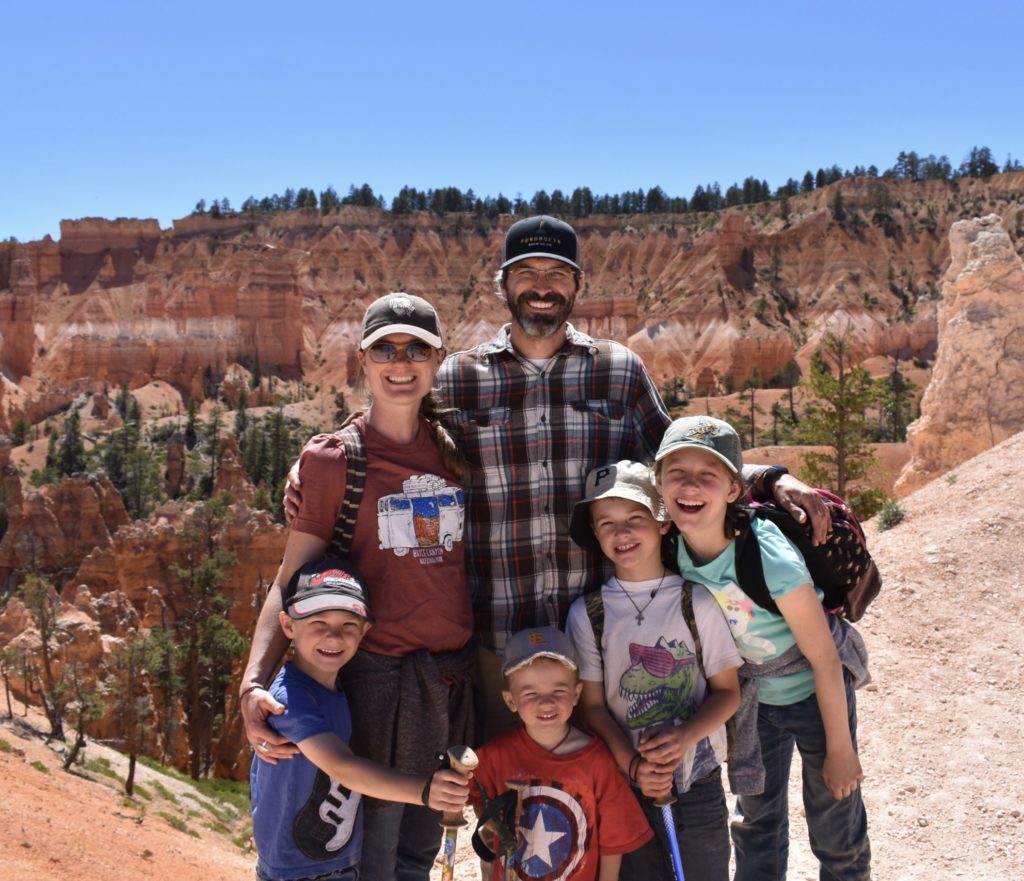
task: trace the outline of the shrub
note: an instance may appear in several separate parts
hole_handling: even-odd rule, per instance
[[[879,509],[877,521],[879,531],[884,531],[892,528],[904,520],[906,515],[905,510],[900,503],[894,500],[889,500]]]

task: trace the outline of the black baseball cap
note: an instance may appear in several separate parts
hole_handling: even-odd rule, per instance
[[[558,260],[571,266],[577,270],[581,269],[578,263],[578,240],[575,231],[569,224],[548,215],[539,215],[519,221],[511,226],[507,232],[504,243],[502,269],[526,258],[541,257]]]
[[[369,621],[373,620],[366,600],[365,583],[360,573],[347,560],[336,557],[329,557],[305,564],[291,578],[284,594],[284,609],[291,618],[298,620],[327,611],[338,610],[351,612]]]
[[[431,304],[421,297],[403,292],[389,293],[375,301],[366,310],[363,320],[360,348],[365,350],[383,337],[395,333],[408,334],[438,349],[443,348],[442,332],[437,312]]]

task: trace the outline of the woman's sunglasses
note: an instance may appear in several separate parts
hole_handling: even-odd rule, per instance
[[[394,361],[401,352],[410,362],[424,362],[428,360],[434,350],[428,344],[421,342],[411,342],[401,345],[385,342],[381,342],[371,345],[367,350],[371,359],[377,363],[388,363]]]

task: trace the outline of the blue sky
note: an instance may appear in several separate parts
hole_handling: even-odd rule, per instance
[[[493,196],[589,186],[596,194],[662,186],[670,195],[690,196],[696,185],[719,181],[723,188],[752,174],[774,187],[824,165],[891,167],[900,149],[947,155],[956,166],[973,145],[988,145],[1001,165],[1009,154],[1024,161],[1020,52],[1024,7],[1019,0],[948,2],[692,2],[394,2],[219,0],[163,2],[5,2],[0,70],[0,239],[57,237],[62,217],[156,217],[164,227],[189,213],[199,199],[259,197],[298,187],[347,189],[366,182],[389,201],[405,183],[420,189],[454,186]]]

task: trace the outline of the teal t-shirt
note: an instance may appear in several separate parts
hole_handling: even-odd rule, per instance
[[[723,610],[739,652],[745,661],[757,665],[778,657],[795,644],[795,638],[784,618],[761,608],[737,585],[734,541],[710,563],[698,566],[692,559],[683,541],[678,541],[678,561],[682,575],[689,580],[705,585]],[[801,585],[812,581],[802,556],[795,546],[769,521],[755,518],[751,524],[760,549],[766,584],[773,599],[777,600]],[[774,705],[788,705],[807,698],[814,693],[813,674],[809,669],[794,674],[759,680],[758,694],[761,702]]]

